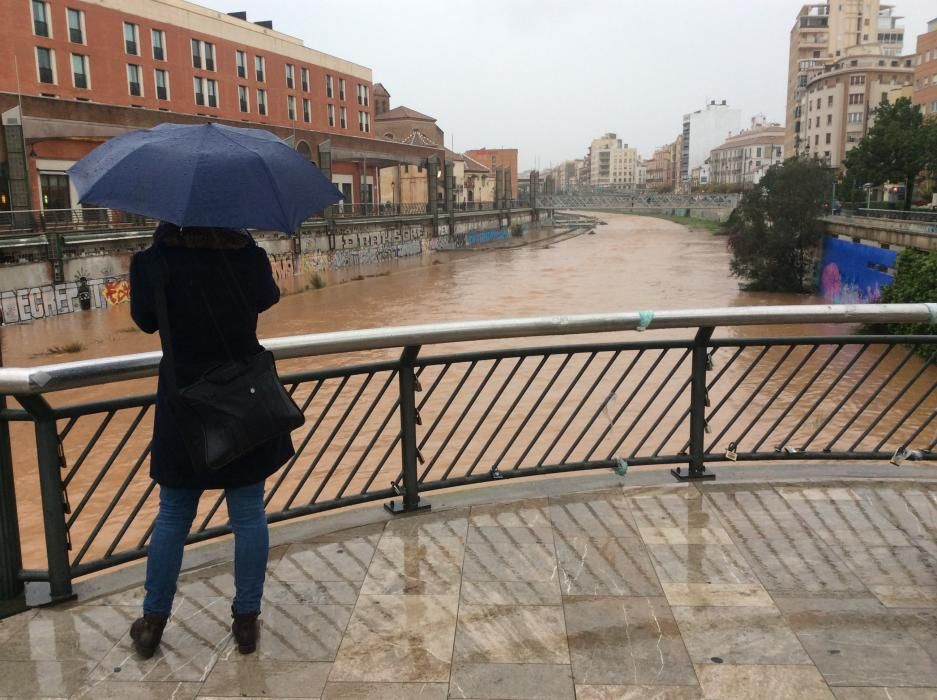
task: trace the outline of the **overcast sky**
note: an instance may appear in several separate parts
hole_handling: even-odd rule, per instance
[[[372,68],[375,82],[382,82],[391,94],[391,106],[404,105],[433,116],[458,151],[484,147],[518,147],[521,170],[583,156],[591,140],[610,130],[649,158],[654,148],[674,139],[682,128],[682,115],[716,99],[741,108],[744,125],[753,114],[764,113],[771,120],[783,123],[790,31],[802,0],[357,0],[195,0],[223,12],[247,10],[250,20],[273,20],[275,28],[303,39],[307,46]],[[895,0],[898,15],[905,17],[905,53],[914,52],[917,37],[937,14],[935,0]]]

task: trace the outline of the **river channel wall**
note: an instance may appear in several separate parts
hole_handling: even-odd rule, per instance
[[[516,224],[527,229],[535,217],[531,210],[520,210],[504,216],[496,212],[457,214],[450,222],[442,217],[437,224],[430,216],[398,217],[393,219],[320,222],[303,228],[299,236],[265,232],[254,233],[258,244],[267,251],[276,282],[285,292],[304,288],[295,278],[315,273],[354,272],[355,268],[406,258],[477,247],[510,237],[510,228]],[[65,283],[53,283],[52,261],[25,258],[21,263],[0,267],[0,325],[22,323],[81,310],[79,280],[85,277],[92,311],[129,302],[131,293],[128,277],[130,260],[133,254],[149,245],[151,233],[142,231],[109,236],[86,236],[77,243],[67,244],[63,265]],[[539,213],[539,224],[549,224],[551,220],[545,211]]]

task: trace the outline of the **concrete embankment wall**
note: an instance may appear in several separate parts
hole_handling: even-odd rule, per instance
[[[304,228],[299,237],[273,233],[257,233],[255,239],[267,251],[276,281],[285,292],[305,288],[299,277],[319,273],[357,274],[357,268],[395,260],[474,247],[510,237],[511,226],[529,227],[535,217],[531,210],[520,210],[504,216],[496,212],[457,214],[452,227],[444,216],[436,226],[431,216],[364,221],[337,221],[331,226],[325,222]],[[63,283],[54,283],[52,261],[31,261],[0,267],[0,324],[21,323],[80,310],[78,280],[85,276],[90,292],[92,309],[103,309],[129,301],[131,293],[128,278],[130,257],[150,244],[148,231],[137,236],[122,236],[113,240],[87,237],[87,242],[68,245],[63,260]],[[544,212],[538,223],[550,223]]]

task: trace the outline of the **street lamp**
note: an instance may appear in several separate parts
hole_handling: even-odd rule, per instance
[[[871,201],[871,192],[873,187],[872,183],[865,183],[863,187],[867,193],[867,209],[871,208],[870,207]]]

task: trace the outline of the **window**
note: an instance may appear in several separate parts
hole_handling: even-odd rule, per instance
[[[204,86],[204,79],[198,77],[194,77],[193,80],[195,100],[195,104],[203,107],[205,103]]]
[[[309,72],[308,68],[301,68],[301,73],[302,89],[305,93],[309,91]]]
[[[214,59],[215,55],[215,49],[214,44],[207,42],[203,42],[203,51],[205,59],[205,69],[211,71],[215,71],[215,63]]]
[[[937,114],[937,100],[935,100],[930,103],[930,112],[933,114]]]
[[[327,107],[328,127],[335,127],[335,114],[334,105],[328,103]]]
[[[815,126],[818,127],[820,126],[820,116],[817,116],[816,119]]]
[[[829,97],[828,95],[828,107],[833,107],[834,101],[834,96],[830,95]]]
[[[880,102],[882,103],[886,103],[889,101],[888,98],[888,93],[886,92],[882,92],[881,94],[881,98]]]
[[[55,84],[54,63],[54,56],[52,50],[44,47],[37,47],[37,61],[39,81],[46,84]]]
[[[816,135],[815,136],[815,145],[819,145],[819,134],[818,134]]]
[[[756,152],[756,156],[757,158],[761,158],[762,156],[762,147],[757,147]]]
[[[51,37],[51,25],[49,19],[49,3],[33,0],[32,4],[33,26],[33,31],[36,36],[47,37]]]
[[[124,28],[125,52],[131,55],[139,55],[139,51],[138,47],[139,41],[139,29],[137,25],[129,22],[124,22],[123,26]]]
[[[78,54],[72,54],[71,60],[72,64],[73,84],[75,88],[89,89],[89,64],[87,56]]]
[[[193,67],[199,69],[204,66],[204,70],[215,71],[215,66],[214,60],[215,52],[214,44],[193,39],[191,41]]]
[[[830,114],[828,115],[827,116],[827,125],[832,125],[833,117],[833,116],[834,115]]]
[[[151,35],[153,51],[153,59],[162,61],[166,60],[166,56],[165,45],[166,41],[165,32],[161,30],[153,29],[151,31]]]
[[[264,82],[265,78],[265,61],[264,57],[260,56],[255,56],[255,67],[256,79],[260,82]]]
[[[257,97],[258,113],[263,116],[267,115],[266,98],[266,90],[258,89],[257,92]]]
[[[369,112],[359,112],[359,131],[366,133],[370,131]]]
[[[296,106],[295,97],[292,95],[288,95],[287,98],[288,113],[288,117],[291,121],[296,119]]]
[[[246,79],[246,53],[240,50],[236,50],[236,59],[237,75],[239,78]]]
[[[863,112],[850,112],[847,117],[847,123],[853,124],[862,123],[863,119]]]
[[[818,109],[822,108],[822,98],[817,98],[817,102],[816,107]]]
[[[326,92],[327,98],[333,98],[333,80],[331,75],[326,75]]]
[[[827,144],[831,144],[831,135],[830,133],[826,133],[825,138],[825,143]]]
[[[143,95],[140,66],[133,64],[127,64],[127,72],[129,92],[130,95],[139,97]]]
[[[367,85],[358,84],[357,89],[357,98],[358,104],[364,106],[368,106],[369,102],[369,90]]]
[[[286,80],[286,85],[288,89],[294,89],[294,66],[291,64],[286,64],[285,68]]]
[[[67,8],[67,21],[69,33],[69,41],[73,43],[84,44],[84,12],[70,8]]]
[[[239,100],[239,104],[240,112],[245,113],[249,113],[249,92],[247,86],[240,85],[238,88]]]
[[[342,106],[340,108],[340,128],[345,129],[347,128],[347,112],[346,107]]]
[[[218,94],[217,81],[213,79],[206,79],[207,86],[208,106],[213,108],[218,106]]]
[[[339,99],[343,101],[346,99],[346,81],[342,77],[339,81]]]
[[[865,85],[865,75],[860,75],[858,76],[850,76],[850,85]]]
[[[155,75],[156,95],[158,100],[169,100],[169,75],[167,70],[161,69],[156,69],[154,73]]]
[[[857,105],[864,104],[864,94],[850,94],[848,100],[848,104],[853,105]]]
[[[202,69],[201,46],[201,41],[194,39],[191,40],[192,61],[193,67],[198,69]]]
[[[311,123],[311,108],[309,99],[303,98],[303,121],[307,123]]]

